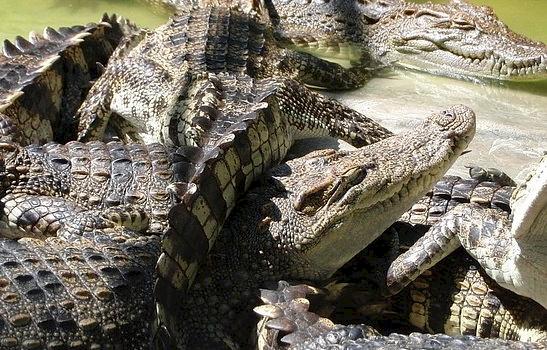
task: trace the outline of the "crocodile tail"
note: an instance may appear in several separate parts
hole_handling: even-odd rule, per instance
[[[205,126],[204,137],[201,148],[184,146],[175,151],[178,187],[181,201],[171,208],[169,214],[169,226],[162,243],[163,252],[158,262],[157,269],[159,277],[155,288],[160,318],[172,331],[177,325],[172,309],[191,284],[198,270],[198,266],[204,259],[214,243],[217,235],[236,202],[260,174],[285,156],[288,148],[286,120],[275,112],[275,91],[279,84],[273,81],[256,81],[245,75],[211,74],[203,89],[217,90],[216,94],[210,91],[209,96],[216,96],[219,100],[216,109],[207,104],[215,99],[206,98],[195,109],[201,124]]]

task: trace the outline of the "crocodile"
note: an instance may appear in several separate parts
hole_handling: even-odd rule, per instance
[[[486,209],[475,204],[463,204],[456,207],[443,216],[437,223],[404,254],[394,261],[388,272],[387,281],[390,292],[395,293],[424,270],[432,266],[460,246],[464,247],[473,258],[477,259],[488,275],[502,286],[518,294],[529,297],[547,308],[546,294],[542,287],[547,283],[545,248],[545,225],[547,178],[547,156],[544,156],[523,182],[513,193],[511,199],[512,212],[510,217],[504,212],[497,209]]]
[[[445,4],[415,3],[392,0],[351,1],[341,0],[299,2],[282,0],[264,0],[274,27],[274,36],[287,47],[325,57],[334,57],[352,62],[356,66],[384,65],[415,69],[438,75],[475,80],[539,80],[547,78],[547,47],[544,43],[533,41],[512,31],[498,18],[490,7],[473,5],[462,0],[452,0]]]
[[[393,332],[408,333],[417,329],[431,333],[441,332],[450,335],[468,335],[526,341],[538,341],[547,340],[547,310],[531,300],[513,293],[495,283],[465,251],[459,249],[432,269],[425,272],[394,297],[384,296],[386,273],[394,259],[409,247],[449,210],[463,203],[475,203],[487,208],[496,208],[510,213],[509,201],[514,188],[510,179],[498,170],[473,167],[469,170],[473,178],[467,179],[456,176],[445,176],[421,199],[375,241],[337,271],[334,276],[321,286],[322,293],[313,299],[315,312],[336,322],[344,324],[365,322],[385,335]]]
[[[97,231],[127,229],[135,233],[159,236],[165,232],[169,218],[174,229],[166,232],[167,251],[176,264],[190,262],[186,269],[174,268],[187,274],[190,282],[195,264],[205,252],[237,199],[256,177],[268,167],[280,161],[295,138],[301,136],[332,133],[355,144],[372,143],[392,135],[389,131],[363,116],[324,97],[314,94],[291,80],[255,80],[247,76],[209,73],[202,77],[202,84],[196,87],[196,96],[191,107],[196,113],[194,120],[202,129],[203,135],[200,146],[168,146],[160,144],[124,144],[120,142],[91,141],[87,143],[73,141],[66,144],[48,143],[42,146],[33,145],[24,147],[12,141],[0,143],[3,165],[1,196],[2,217],[0,231],[4,237],[15,239],[47,239],[53,237],[70,242],[93,237]],[[174,270],[165,257],[159,260],[158,272],[169,274]],[[333,112],[340,118],[330,119]],[[189,207],[189,213],[181,215]]]
[[[318,59],[311,56],[279,48],[258,14],[253,11],[246,13],[237,8],[208,6],[203,8],[197,8],[174,15],[169,22],[151,32],[145,31],[131,37],[109,63],[104,73],[93,86],[78,112],[79,126],[78,141],[84,141],[101,138],[112,114],[114,124],[122,124],[134,139],[150,142],[186,143],[184,132],[189,126],[181,121],[192,101],[195,88],[207,73],[223,73],[260,78],[277,77],[282,80],[293,78],[304,82],[327,87],[340,87],[357,84],[363,73],[344,69],[339,65]],[[180,121],[179,126],[171,125]],[[301,92],[310,96],[316,95]]]
[[[490,7],[474,5],[463,0],[451,0],[445,4],[407,2],[400,0],[351,0],[301,1],[275,0],[248,1],[236,0],[225,2],[213,0],[148,0],[154,3],[162,2],[174,10],[186,10],[194,6],[207,6],[211,4],[238,5],[248,9],[253,7],[263,13],[273,27],[274,36],[282,47],[320,57],[345,61],[357,69],[378,68],[393,66],[415,69],[433,74],[476,81],[489,80],[542,80],[547,78],[547,48],[544,43],[534,41],[512,31],[498,18]],[[365,83],[367,79],[362,79],[360,83]]]
[[[310,302],[305,295],[319,292],[317,288],[304,284],[290,286],[286,281],[280,281],[277,290],[267,289],[261,289],[261,298],[264,304],[255,308],[255,312],[263,317],[256,327],[259,339],[259,349],[271,350],[278,349],[306,350],[319,349],[422,349],[467,349],[472,350],[485,349],[544,349],[547,344],[496,339],[485,339],[472,336],[457,336],[453,337],[443,334],[423,334],[414,332],[408,335],[393,333],[386,336],[379,335],[372,327],[363,324],[349,325],[336,324],[329,319],[321,317],[316,313],[309,311]]]
[[[62,27],[57,30],[50,27],[45,28],[42,35],[31,32],[28,40],[20,36],[16,37],[14,41],[5,40],[0,60],[0,135],[10,137],[15,141],[25,145],[55,140],[65,142],[75,137],[76,127],[73,117],[84,98],[93,80],[101,74],[101,68],[96,63],[105,64],[124,34],[133,29],[133,24],[114,15],[110,16],[105,14],[100,23],[81,26]]]
[[[411,133],[394,136],[371,145],[352,151],[325,150],[292,160],[271,170],[267,178],[250,190],[243,201],[239,202],[219,234],[214,245],[198,272],[193,284],[184,296],[162,285],[158,296],[160,315],[162,311],[168,313],[162,335],[172,343],[165,348],[174,348],[176,344],[187,344],[187,348],[247,348],[248,334],[243,331],[253,319],[251,309],[260,285],[283,278],[321,280],[327,278],[368,244],[395,220],[437,180],[463,150],[474,133],[474,114],[465,106],[455,106],[445,111],[432,115]],[[170,213],[171,227],[178,227],[175,215],[180,211],[174,208]],[[163,241],[164,247],[171,238],[168,232]]]
[[[547,311],[537,303],[501,287],[489,277],[471,257],[462,248],[455,252],[431,269],[426,271],[395,296],[385,297],[380,291],[385,290],[385,276],[393,255],[391,251],[394,245],[404,252],[407,241],[414,242],[414,237],[408,237],[408,229],[414,235],[413,229],[397,223],[336,273],[332,280],[321,288],[325,292],[314,300],[315,308],[321,315],[343,324],[364,322],[384,334],[395,332],[407,334],[417,330],[430,333],[443,333],[451,336],[466,335],[532,342],[547,341]],[[394,230],[398,235],[388,235]]]

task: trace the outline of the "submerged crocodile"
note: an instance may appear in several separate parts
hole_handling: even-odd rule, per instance
[[[13,41],[4,41],[3,52],[0,56],[0,135],[9,136],[15,141],[22,144],[41,143],[54,140],[64,143],[75,136],[76,126],[73,117],[84,98],[92,81],[100,75],[101,71],[97,64],[105,64],[124,34],[133,26],[127,21],[118,19],[115,15],[111,16],[104,15],[100,23],[54,29],[49,27],[44,29],[43,34],[30,33],[29,41],[19,36]]]
[[[415,333],[408,335],[393,333],[387,336],[382,336],[370,327],[362,324],[356,325],[339,325],[310,311],[310,301],[305,298],[307,294],[317,293],[317,289],[308,285],[299,285],[291,286],[282,280],[277,290],[261,290],[261,298],[265,304],[255,308],[255,312],[264,317],[258,325],[259,349],[269,350],[280,349],[305,350],[326,349],[354,349],[358,350],[373,349],[395,350],[400,349],[466,349],[470,350],[489,349],[544,349],[546,344],[522,342],[498,339],[484,339],[471,336],[459,336],[453,337],[443,334],[434,335]]]
[[[172,322],[168,330],[175,344],[187,343],[188,348],[247,348],[248,333],[243,332],[253,321],[251,309],[260,286],[283,278],[321,280],[327,278],[354,255],[368,244],[395,220],[440,177],[469,141],[474,129],[474,116],[470,110],[462,106],[456,106],[444,112],[430,116],[424,124],[411,133],[395,136],[355,151],[319,151],[303,158],[295,159],[273,169],[263,185],[252,189],[236,207],[220,233],[215,244],[184,298],[172,292],[164,298],[162,309],[169,313]]]
[[[524,182],[512,194],[511,206],[512,212],[510,217],[502,211],[495,209],[486,209],[475,204],[463,204],[451,210],[445,215],[413,246],[395,261],[388,272],[387,281],[390,290],[395,293],[426,269],[434,265],[461,245],[466,249],[473,258],[477,259],[488,275],[502,286],[517,293],[529,297],[547,308],[547,294],[543,288],[547,282],[546,227],[547,156],[544,156],[534,170],[529,174]]]
[[[282,46],[322,57],[348,60],[358,67],[396,66],[424,71],[437,75],[476,80],[484,79],[505,80],[538,80],[547,78],[547,46],[543,43],[533,41],[510,30],[494,13],[490,7],[473,5],[463,0],[452,0],[445,4],[403,2],[399,0],[348,0],[310,1],[262,0],[258,9],[267,14],[274,29],[274,36]],[[206,6],[214,0],[164,0],[171,8],[184,9],[197,5]],[[252,1],[230,1],[243,5]]]

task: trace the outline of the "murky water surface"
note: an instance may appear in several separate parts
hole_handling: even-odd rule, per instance
[[[452,172],[463,174],[465,170],[462,165],[471,163],[501,168],[513,177],[522,178],[524,170],[543,152],[547,150],[547,82],[534,83],[482,85],[407,71],[392,71],[373,79],[363,88],[355,91],[331,94],[352,107],[378,120],[394,131],[398,132],[410,129],[429,113],[440,110],[447,105],[459,103],[468,105],[476,111],[478,118],[477,135],[469,148],[473,151],[460,158]],[[142,26],[154,27],[164,22],[169,15],[163,11],[154,9],[143,2],[125,0],[26,0],[22,1],[0,0],[0,39],[13,38],[17,35],[25,35],[31,30],[40,31],[46,26],[56,27],[98,21],[104,12],[121,14]],[[547,11],[547,0],[472,0],[473,3],[490,5],[511,28],[536,40],[547,42],[547,23],[544,16]]]

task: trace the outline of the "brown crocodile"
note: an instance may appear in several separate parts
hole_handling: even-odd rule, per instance
[[[84,99],[92,81],[100,75],[101,70],[97,63],[105,64],[124,34],[132,28],[132,24],[115,16],[104,15],[100,23],[81,26],[63,27],[56,30],[47,26],[42,34],[31,33],[28,40],[19,36],[12,42],[5,39],[0,61],[0,132],[2,136],[10,135],[13,140],[22,144],[41,143],[54,140],[61,142],[67,141],[75,136],[76,126],[73,116]]]
[[[434,265],[461,245],[477,260],[488,274],[501,285],[517,293],[531,298],[546,307],[547,303],[546,294],[543,288],[547,280],[547,260],[545,256],[545,238],[547,175],[547,157],[544,157],[513,194],[511,203],[512,211],[511,217],[499,210],[484,208],[475,204],[464,204],[456,207],[445,215],[412,247],[395,261],[388,272],[387,282],[391,292],[396,292],[426,269]]]

